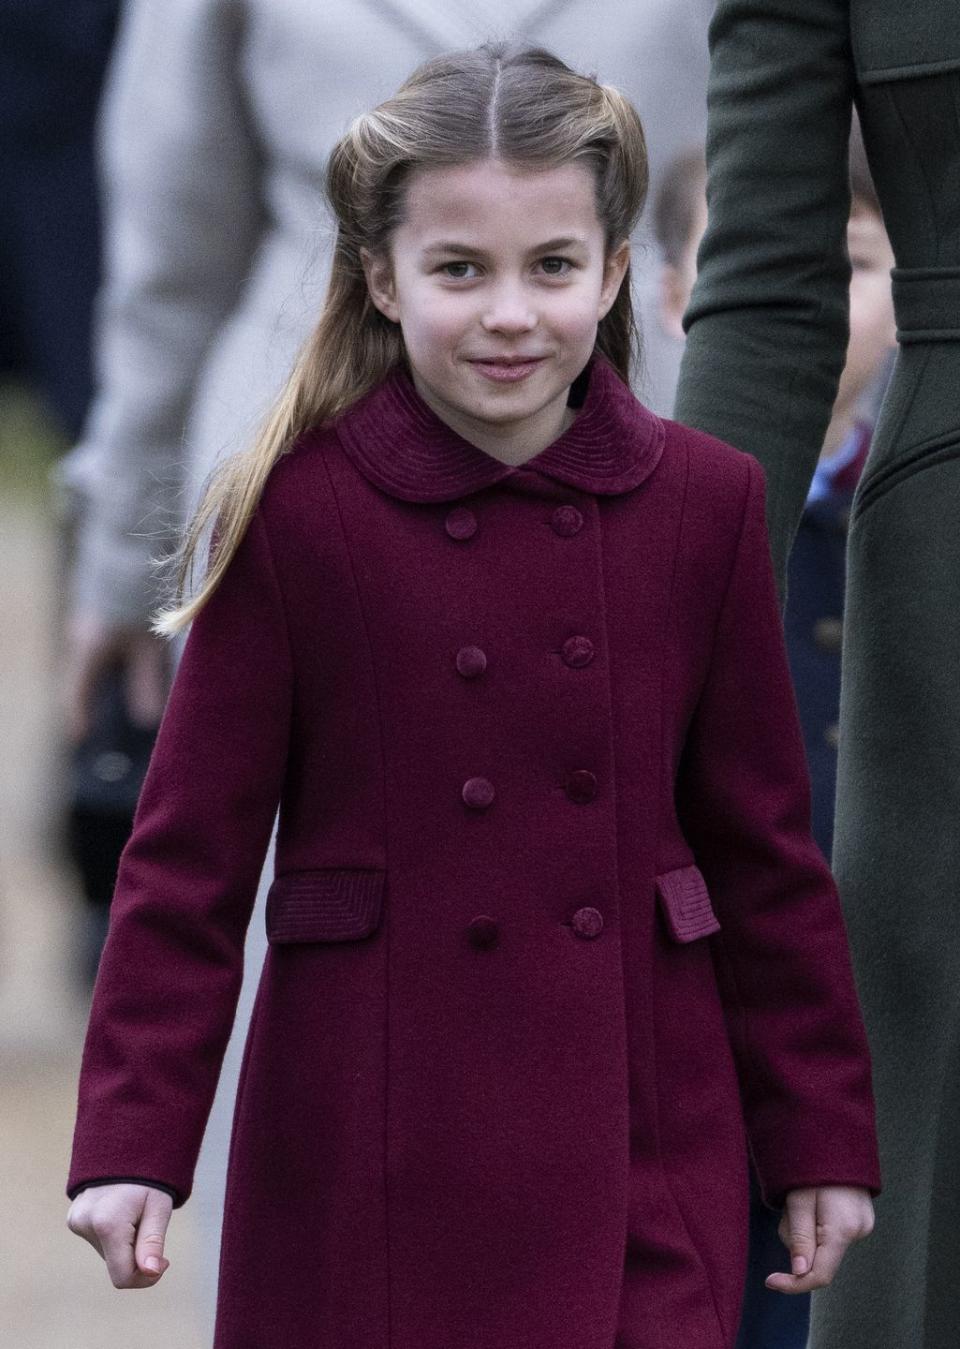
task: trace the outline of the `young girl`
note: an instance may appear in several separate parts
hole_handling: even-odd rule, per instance
[[[752,457],[649,413],[628,390],[633,338],[628,239],[643,204],[647,169],[642,129],[627,100],[541,51],[488,45],[426,64],[389,101],[354,123],[331,157],[327,185],[339,224],[330,290],[319,324],[260,443],[214,478],[180,553],[182,587],[207,525],[216,524],[210,567],[198,594],[156,621],[167,634],[193,620],[122,863],[84,1052],[68,1225],[100,1250],[117,1287],[149,1287],[166,1267],[161,1244],[171,1208],[185,1203],[237,1000],[245,930],[279,803],[275,875],[267,901],[268,951],[250,1027],[236,1104],[223,1232],[215,1349],[730,1349],[736,1334],[745,1258],[748,1145],[793,1255],[793,1274],[771,1275],[770,1285],[791,1293],[828,1283],[848,1243],[869,1231],[878,1179],[868,1061],[834,883],[809,831],[809,790],[766,539],[763,476]]]

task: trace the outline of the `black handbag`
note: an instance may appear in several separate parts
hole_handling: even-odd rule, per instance
[[[122,668],[118,663],[100,679],[93,701],[90,729],[86,737],[70,749],[67,824],[67,847],[80,875],[84,895],[91,904],[110,905],[120,854],[131,830],[135,810],[156,735],[156,728],[137,725],[129,717],[124,691]]]

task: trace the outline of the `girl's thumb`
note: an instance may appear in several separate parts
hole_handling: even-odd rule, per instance
[[[816,1192],[808,1190],[795,1192],[787,1196],[787,1208],[790,1228],[788,1245],[791,1257],[791,1270],[794,1275],[801,1276],[810,1271],[816,1251]]]
[[[164,1240],[171,1210],[169,1197],[159,1190],[149,1189],[138,1226],[135,1250],[135,1259],[138,1268],[146,1273],[158,1276],[163,1273],[170,1263],[163,1255]]]

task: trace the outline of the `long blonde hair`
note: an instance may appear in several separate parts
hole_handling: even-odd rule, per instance
[[[488,42],[478,48],[437,57],[420,66],[388,101],[355,119],[329,156],[325,191],[338,224],[331,273],[320,320],[300,353],[288,381],[252,447],[225,459],[208,478],[198,507],[176,551],[164,563],[176,573],[176,602],[156,615],[151,627],[158,634],[172,636],[195,617],[218,585],[252,518],[272,467],[306,430],[331,420],[380,382],[405,354],[400,328],[382,315],[370,301],[360,251],[382,256],[402,218],[407,180],[413,170],[493,159],[532,169],[547,169],[582,159],[595,173],[597,210],[609,252],[630,235],[643,208],[648,180],[646,145],[637,112],[618,90],[576,73],[545,49]],[[612,307],[599,324],[596,345],[628,383],[639,344],[628,272]],[[215,527],[210,564],[197,594],[187,601],[183,599],[203,534],[212,521]]]

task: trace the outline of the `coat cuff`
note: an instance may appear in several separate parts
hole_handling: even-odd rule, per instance
[[[136,1176],[112,1176],[80,1181],[68,1186],[66,1192],[68,1197],[72,1200],[85,1189],[104,1185],[126,1183],[143,1185],[158,1189],[168,1194],[173,1200],[173,1208],[179,1208],[185,1201],[176,1188],[164,1183],[148,1178]]]
[[[842,1156],[837,1149],[829,1158],[817,1159],[816,1148],[798,1143],[788,1154],[786,1146],[780,1156],[760,1158],[753,1155],[762,1199],[770,1207],[778,1209],[783,1207],[787,1193],[795,1189],[825,1186],[847,1186],[867,1189],[874,1198],[880,1193],[882,1186],[879,1157],[875,1146],[865,1146],[862,1152],[854,1153],[846,1149]]]

